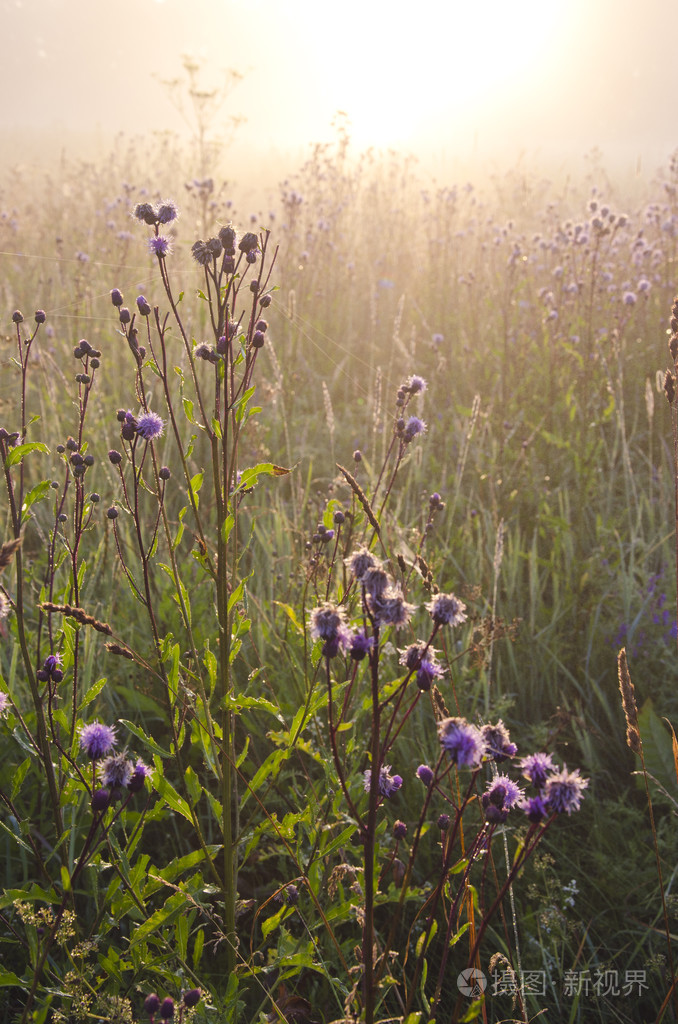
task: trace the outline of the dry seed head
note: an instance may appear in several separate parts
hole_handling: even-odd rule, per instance
[[[671,373],[671,371],[667,369],[664,378],[663,387],[667,398],[670,405],[672,405],[675,397],[675,375]]]
[[[633,752],[640,755],[642,747],[639,729],[637,707],[634,687],[631,680],[628,668],[625,648],[621,648],[618,657],[618,676],[623,708],[627,726],[627,744]]]

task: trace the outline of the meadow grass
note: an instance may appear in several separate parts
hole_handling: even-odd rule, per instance
[[[267,212],[241,210],[218,176],[192,178],[188,157],[171,138],[155,139],[157,176],[148,178],[148,148],[123,141],[101,163],[63,160],[48,172],[6,172],[0,195],[0,242],[6,322],[0,402],[7,511],[3,520],[2,771],[4,874],[1,914],[5,1021],[182,1019],[256,1021],[524,1019],[545,1008],[558,1020],[658,1020],[671,998],[671,929],[661,924],[675,909],[675,768],[663,717],[676,723],[674,460],[663,378],[678,229],[678,168],[674,160],[629,208],[599,167],[575,188],[510,172],[482,189],[425,182],[398,153],[353,155],[344,133],[286,179]],[[522,756],[541,750],[590,779],[580,813],[539,824],[481,799],[506,765],[461,759],[440,723],[458,718],[469,728],[503,720]],[[652,830],[619,698],[616,656],[628,652],[654,811]],[[362,547],[384,565],[389,602],[345,562]],[[452,590],[468,614],[450,630],[423,606]],[[484,1000],[461,994],[456,976],[468,966],[491,978]],[[415,643],[436,645],[442,676],[418,664],[398,657]],[[87,748],[82,729],[115,726],[119,751]],[[226,263],[229,223],[253,241]],[[220,251],[192,250],[198,235],[220,237]],[[177,195],[181,217],[159,214],[167,195]],[[430,790],[414,774],[423,762],[435,773]],[[352,656],[356,629],[366,632],[363,658]],[[148,250],[157,235],[169,238],[167,254]]]

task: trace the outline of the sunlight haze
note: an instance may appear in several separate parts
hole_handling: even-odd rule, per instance
[[[90,0],[1,0],[4,48],[0,77],[3,99],[0,115],[5,160],[16,157],[11,140],[31,148],[59,138],[71,147],[87,137],[106,144],[120,130],[131,136],[187,129],[161,82],[182,74],[182,55],[190,54],[201,66],[201,82],[206,89],[218,88],[228,67],[244,74],[210,126],[215,133],[226,130],[231,115],[246,119],[236,133],[240,150],[297,158],[313,143],[332,139],[337,111],[346,113],[355,146],[412,150],[419,158],[492,160],[503,154],[513,159],[524,153],[559,160],[579,159],[595,145],[610,159],[646,165],[663,160],[676,146],[673,44],[678,26],[678,5],[672,0],[651,0],[640,9],[632,0],[497,0],[408,3],[365,0],[330,5],[303,0],[120,0],[113,6],[93,4]]]

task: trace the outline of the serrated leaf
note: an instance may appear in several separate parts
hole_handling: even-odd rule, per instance
[[[107,677],[103,677],[96,681],[86,692],[80,704],[77,709],[78,714],[97,697],[107,682]]]
[[[164,759],[170,758],[172,756],[170,752],[161,747],[140,728],[133,723],[127,720],[122,719],[119,721],[145,745],[147,749]]]
[[[44,443],[38,442],[29,442],[17,446],[11,449],[7,456],[5,463],[6,467],[10,468],[21,462],[26,455],[34,451],[39,451],[45,454],[50,454],[50,449]]]

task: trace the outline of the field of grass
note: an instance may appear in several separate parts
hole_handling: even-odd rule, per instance
[[[397,153],[355,155],[341,132],[336,145],[316,148],[258,210],[241,209],[237,186],[192,174],[188,154],[170,138],[119,143],[107,159],[4,171],[0,186],[0,282],[3,316],[0,386],[0,447],[4,492],[0,556],[1,1022],[299,1022],[520,1020],[631,1022],[674,1019],[678,783],[669,723],[678,724],[676,676],[675,409],[665,394],[678,251],[678,158],[626,195],[594,161],[576,182],[553,182],[519,169],[484,183],[435,183]],[[636,691],[622,708],[623,648]]]

